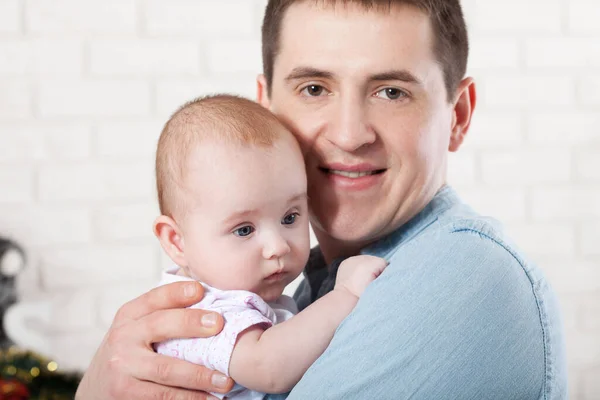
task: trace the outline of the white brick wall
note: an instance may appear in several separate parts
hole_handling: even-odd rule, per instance
[[[181,103],[206,93],[229,92],[255,97],[255,76],[261,70],[260,23],[266,0],[0,0],[0,235],[9,235],[24,245],[29,254],[29,267],[19,284],[24,304],[40,302],[51,310],[45,351],[69,367],[85,368],[119,305],[151,287],[167,260],[150,231],[157,209],[154,198],[153,159],[156,141],[166,119]],[[600,188],[600,0],[463,0],[473,43],[468,73],[476,78],[480,102],[464,149],[450,157],[449,180],[478,211],[502,220],[519,245],[541,265],[561,298],[568,335],[571,399],[592,400],[600,396]]]

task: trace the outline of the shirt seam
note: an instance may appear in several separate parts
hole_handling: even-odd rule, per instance
[[[490,240],[501,247],[509,253],[517,262],[527,277],[529,281],[536,303],[542,333],[544,353],[544,371],[543,394],[544,400],[547,400],[547,392],[548,386],[547,381],[549,372],[548,369],[548,342],[547,344],[548,337],[544,322],[544,313],[543,313],[533,279],[523,264],[523,263],[519,256],[510,248],[502,242],[495,238],[477,229],[464,227],[465,228],[458,228],[453,230],[452,233],[468,232],[475,233]]]

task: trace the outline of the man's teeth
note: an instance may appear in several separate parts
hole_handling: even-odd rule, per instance
[[[369,175],[372,175],[376,173],[373,171],[368,171],[356,172],[337,170],[329,170],[329,173],[346,177],[353,178],[357,178]]]

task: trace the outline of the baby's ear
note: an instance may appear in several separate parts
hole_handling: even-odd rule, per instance
[[[167,253],[174,263],[181,267],[187,267],[187,262],[184,250],[184,239],[181,231],[176,222],[171,218],[162,214],[155,221],[153,225],[153,230],[161,245],[165,252]]]

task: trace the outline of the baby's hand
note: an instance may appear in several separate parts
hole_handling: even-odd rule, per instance
[[[349,258],[343,261],[339,267],[336,279],[335,289],[346,290],[359,298],[368,285],[381,274],[388,264],[385,259],[373,256],[360,255]]]

